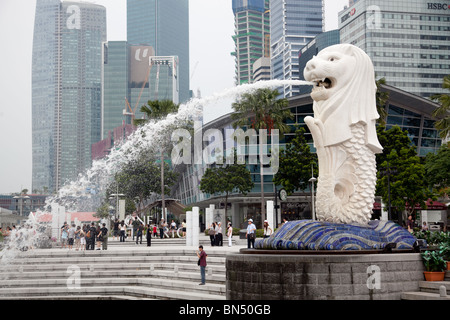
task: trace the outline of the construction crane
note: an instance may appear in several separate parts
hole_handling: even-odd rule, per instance
[[[149,63],[147,75],[139,94],[138,98],[135,105],[134,109],[132,109],[128,100],[125,96],[126,107],[123,111],[123,115],[127,116],[130,120],[130,124],[133,124],[135,117],[136,111],[138,106],[144,89],[149,79],[150,74],[152,66],[152,63]]]

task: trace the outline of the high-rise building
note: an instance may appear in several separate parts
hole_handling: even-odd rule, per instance
[[[140,111],[141,106],[146,105],[149,100],[171,100],[175,103],[179,103],[179,82],[178,57],[174,56],[164,57],[155,56],[155,50],[150,46],[131,46],[125,41],[111,41],[104,44],[103,97],[103,119],[102,132],[103,138],[107,137],[109,132],[122,125],[124,121],[128,124],[132,124],[132,117],[140,118],[144,115]]]
[[[179,98],[180,102],[185,102],[190,99],[189,48],[189,4],[188,0],[127,0],[127,40],[130,45],[148,45],[154,48],[156,56],[177,56],[179,60]]]
[[[432,3],[420,0],[397,1],[379,0],[359,0],[351,7],[339,13],[339,23],[341,43],[351,43],[363,49],[371,58],[373,62],[377,79],[385,77],[387,84],[415,94],[427,98],[434,94],[443,93],[442,82],[444,77],[450,73],[450,12],[449,7],[441,2]]]
[[[298,56],[299,50],[309,42],[317,35],[323,32],[324,28],[324,10],[323,0],[270,0],[270,16],[271,32],[270,36],[271,46],[271,75],[272,79],[288,80],[295,80],[299,79],[298,63]],[[289,97],[299,94],[299,87],[288,85],[281,89],[282,96]]]
[[[235,56],[236,62],[236,72],[235,79],[237,85],[248,83],[252,83],[255,81],[253,77],[254,73],[253,67],[255,62],[262,57],[270,57],[270,29],[269,0],[233,0],[232,7],[235,18],[235,34],[233,37],[235,44],[235,51],[231,54]]]
[[[91,145],[101,139],[101,88],[102,44],[106,39],[106,9],[102,6],[86,3],[52,0],[37,0],[33,44],[32,77],[32,147],[33,159],[32,190],[41,190],[46,188],[51,192],[59,189],[65,182],[75,179],[79,173],[83,172],[91,166]]]
[[[102,82],[103,86],[102,113],[102,136],[103,138],[107,137],[109,132],[120,125],[124,119],[123,111],[127,106],[126,104],[129,97],[129,91],[128,87],[129,79],[129,48],[126,41],[110,41],[104,44],[104,48],[103,77]]]

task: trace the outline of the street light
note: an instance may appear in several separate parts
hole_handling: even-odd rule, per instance
[[[110,199],[113,199],[114,196],[116,199],[116,207],[115,218],[118,218],[118,213],[119,201],[119,197],[124,196],[125,196],[124,194],[114,193],[116,194],[111,194],[112,198],[111,196]]]
[[[12,198],[16,199],[20,199],[20,208],[19,212],[20,216],[23,216],[23,199],[30,199],[30,197],[29,196],[25,196],[21,195],[19,196],[15,196]]]
[[[397,169],[394,165],[394,167],[389,167],[389,163],[387,160],[387,167],[383,169],[380,170],[380,174],[383,176],[387,176],[388,197],[388,220],[392,220],[391,209],[391,201],[390,182],[390,178],[391,174],[395,174],[397,173]]]
[[[317,180],[314,176],[313,174],[312,176],[309,180],[312,186],[311,190],[312,196],[312,206],[311,204],[312,212],[312,220],[315,221],[316,219],[315,214],[315,210],[314,193],[314,184]]]

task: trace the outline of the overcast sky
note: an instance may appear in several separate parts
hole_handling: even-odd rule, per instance
[[[31,190],[32,159],[31,146],[31,64],[35,6],[36,0],[0,0],[0,168],[0,194],[7,194],[25,189]],[[234,33],[234,23],[231,5],[232,0],[189,0],[190,6],[190,55],[191,89],[196,93],[199,89],[204,97],[234,86],[234,59],[230,54],[235,48],[231,37]],[[108,30],[108,40],[126,40],[126,0],[92,0],[86,1],[103,5],[107,8]],[[337,28],[337,14],[349,0],[325,0],[325,10],[326,16],[325,27],[327,31]]]

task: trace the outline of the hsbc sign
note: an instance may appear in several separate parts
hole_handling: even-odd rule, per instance
[[[351,17],[355,15],[356,11],[356,9],[354,8],[346,14],[342,16],[341,21],[341,23],[345,22],[347,20]]]
[[[445,3],[427,3],[429,11],[430,10],[450,10],[450,5]]]

